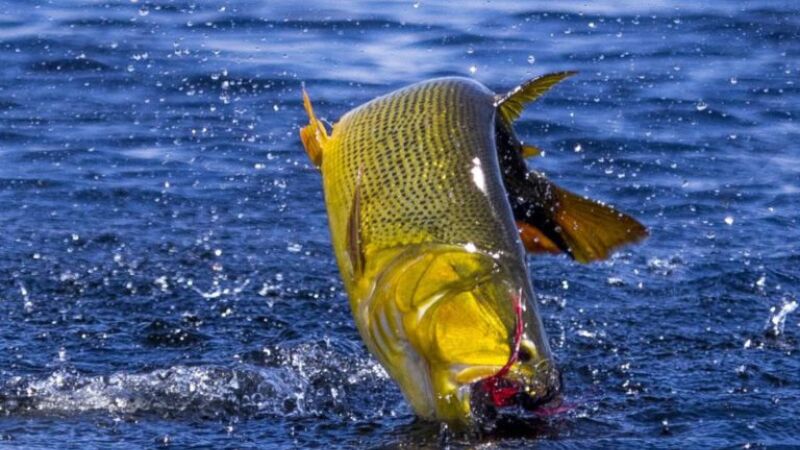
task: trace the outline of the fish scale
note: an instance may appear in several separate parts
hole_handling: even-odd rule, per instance
[[[467,80],[446,78],[418,84],[372,101],[346,114],[334,128],[322,165],[325,182],[326,199],[348,201],[353,198],[359,169],[363,172],[361,188],[363,196],[360,214],[365,247],[372,251],[396,246],[429,242],[445,242],[453,244],[473,244],[477,247],[510,253],[521,252],[516,242],[508,237],[515,233],[510,210],[506,207],[505,194],[497,167],[494,145],[492,93],[479,84]],[[330,218],[334,236],[344,233],[350,204],[342,204]],[[486,186],[486,194],[476,185],[470,171],[478,161]],[[437,131],[448,130],[446,136]]]

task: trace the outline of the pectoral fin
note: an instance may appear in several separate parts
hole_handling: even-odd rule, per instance
[[[495,105],[500,115],[507,124],[513,123],[521,114],[526,104],[532,102],[549,90],[553,86],[564,79],[578,73],[574,71],[565,71],[545,75],[532,79],[526,82],[504,95],[497,96],[495,100]]]
[[[357,278],[363,273],[364,261],[362,232],[361,221],[361,187],[362,169],[359,169],[357,177],[347,225],[347,251],[351,265],[353,278]]]
[[[329,138],[327,131],[323,123],[315,116],[310,99],[304,87],[303,88],[303,101],[305,110],[309,118],[309,124],[300,129],[300,134],[301,140],[309,157],[315,166],[320,167],[322,160],[324,146]]]
[[[634,218],[602,203],[582,197],[557,186],[542,175],[532,172],[522,184],[516,184],[510,189],[509,196],[517,196],[517,202],[512,205],[516,219],[520,225],[520,236],[527,249],[532,252],[546,252],[553,253],[559,250],[568,254],[577,261],[583,263],[605,259],[618,247],[641,240],[648,235],[646,228]]]

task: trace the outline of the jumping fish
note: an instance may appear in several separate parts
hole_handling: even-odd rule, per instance
[[[497,95],[473,79],[455,77],[439,78],[414,84],[373,100],[346,113],[329,131],[325,124],[317,118],[304,88],[303,101],[310,123],[299,131],[310,160],[321,170],[333,247],[359,333],[370,351],[393,378],[418,416],[462,429],[483,423],[502,409],[519,406],[530,411],[558,400],[562,384],[537,308],[526,265],[525,252],[563,252],[581,263],[606,258],[615,247],[642,239],[648,232],[639,222],[611,207],[561,189],[538,172],[528,171],[524,158],[540,153],[535,147],[521,143],[512,127],[525,105],[574,72],[561,72],[534,78],[504,95]]]

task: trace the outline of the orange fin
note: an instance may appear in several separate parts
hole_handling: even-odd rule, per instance
[[[556,254],[561,253],[561,249],[539,229],[531,225],[521,221],[517,221],[516,224],[520,233],[520,237],[524,246],[529,253],[547,253]]]
[[[347,239],[346,246],[351,265],[353,278],[360,276],[363,271],[364,265],[363,242],[361,228],[361,186],[362,170],[360,167],[356,179],[355,188],[347,225]]]
[[[303,101],[305,110],[309,118],[309,124],[300,129],[300,134],[301,140],[309,157],[315,166],[320,167],[322,160],[324,147],[329,137],[328,133],[323,123],[315,116],[311,102],[304,86],[303,89]]]
[[[639,241],[648,235],[647,229],[634,218],[600,202],[582,197],[557,186],[541,174],[536,172],[530,172],[523,178],[506,178],[505,182],[512,208],[520,233],[520,237],[527,250],[533,253],[555,253],[564,252],[580,263],[586,263],[608,258],[614,250],[623,245]]]
[[[528,158],[541,155],[542,151],[538,148],[534,146],[527,144],[523,145],[522,144],[521,155],[524,158]]]
[[[526,82],[504,95],[495,97],[495,105],[500,115],[508,125],[513,123],[521,114],[526,104],[532,102],[545,93],[556,84],[564,79],[576,74],[575,70],[554,73],[548,74],[533,79]]]
[[[579,262],[586,263],[608,258],[615,249],[623,245],[636,242],[648,236],[648,230],[634,218],[602,203],[582,197],[553,185],[556,203],[553,220],[557,225],[557,231],[569,247],[569,251],[572,257]]]

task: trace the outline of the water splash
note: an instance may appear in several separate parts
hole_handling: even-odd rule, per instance
[[[0,384],[0,413],[11,415],[69,415],[98,412],[119,415],[154,415],[167,418],[183,417],[214,418],[290,417],[297,418],[338,415],[353,418],[360,417],[357,403],[366,400],[359,393],[385,383],[387,376],[374,360],[343,357],[335,351],[315,345],[301,344],[297,346],[262,351],[267,359],[260,362],[268,366],[245,364],[228,367],[211,365],[191,366],[180,365],[139,373],[118,372],[108,375],[88,375],[68,370],[60,369],[44,377],[13,377]],[[379,409],[370,409],[365,415],[384,413]]]
[[[791,300],[784,300],[784,302],[780,309],[774,306],[770,308],[770,317],[768,320],[765,333],[771,337],[778,337],[783,334],[786,320],[788,315],[793,312],[798,308],[798,301],[793,299]]]
[[[87,376],[60,370],[40,379],[17,377],[7,382],[0,393],[0,410],[7,413],[56,415],[105,411],[114,414],[154,414],[166,417],[185,416],[221,416],[265,414],[299,414],[300,408],[288,412],[284,401],[294,397],[306,387],[303,379],[295,376],[287,369],[229,368],[209,366],[190,367],[177,366],[144,373],[128,373],[120,372],[109,375]]]

